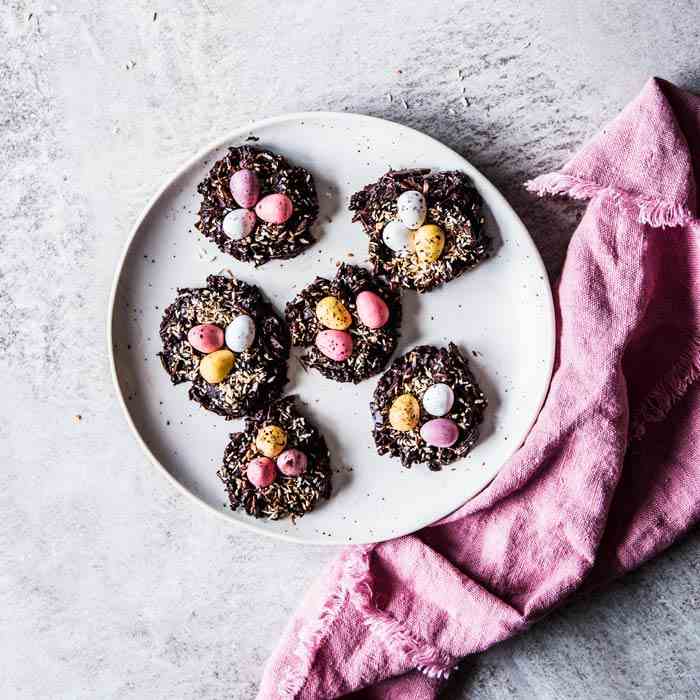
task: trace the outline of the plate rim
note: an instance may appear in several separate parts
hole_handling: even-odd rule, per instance
[[[528,229],[518,214],[498,188],[485,175],[460,153],[423,131],[390,119],[352,112],[320,111],[293,112],[250,122],[210,142],[168,176],[144,206],[127,236],[116,264],[108,301],[107,330],[107,342],[111,377],[122,412],[133,435],[153,467],[167,479],[179,492],[223,521],[234,527],[241,527],[261,535],[308,546],[341,546],[349,543],[330,538],[312,539],[261,528],[254,522],[234,519],[227,513],[214,507],[191,491],[175,477],[155,455],[142,436],[131,415],[119,382],[116,355],[114,349],[114,329],[117,292],[130,250],[135,240],[137,233],[159,199],[171,185],[187,171],[212,152],[248,133],[287,121],[325,118],[337,120],[356,120],[385,124],[401,128],[419,135],[441,148],[446,148],[479,174],[510,211],[529,239],[534,253],[533,260],[546,281],[549,276],[539,251]],[[556,351],[556,320],[553,294],[551,285],[548,281],[545,285],[547,298],[546,311],[550,350],[547,358],[546,381],[532,418],[522,437],[515,441],[513,449],[489,480],[477,491],[467,498],[458,506],[429,523],[395,535],[392,539],[405,536],[424,528],[450,519],[453,514],[488,487],[500,472],[504,465],[522,445],[537,421],[551,385]],[[380,542],[385,540],[363,540],[354,543],[359,545]]]

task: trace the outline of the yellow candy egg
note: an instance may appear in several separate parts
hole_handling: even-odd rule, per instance
[[[316,307],[316,315],[321,324],[327,328],[335,330],[345,330],[352,324],[352,318],[348,310],[340,300],[332,296],[327,296],[320,300]]]
[[[209,384],[217,384],[224,380],[231,370],[234,364],[235,356],[230,350],[223,349],[210,353],[202,358],[199,365],[199,373]]]
[[[437,260],[441,255],[443,251],[445,243],[445,235],[441,228],[436,225],[428,224],[420,227],[415,234],[415,251],[416,255],[421,262],[429,263]]]
[[[395,430],[403,432],[409,431],[415,428],[419,422],[420,414],[420,408],[417,400],[412,394],[402,394],[395,399],[391,406],[389,413],[389,421],[391,425]]]
[[[285,448],[287,440],[287,435],[283,429],[274,425],[269,425],[260,429],[257,434],[255,440],[256,449],[266,457],[273,458],[280,454]]]

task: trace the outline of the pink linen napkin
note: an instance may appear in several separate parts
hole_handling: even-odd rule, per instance
[[[549,396],[529,437],[486,490],[445,520],[410,536],[370,546],[347,548],[306,597],[265,670],[259,698],[323,699],[336,697],[433,699],[458,660],[524,630],[584,585],[594,585],[634,568],[663,550],[697,521],[700,514],[700,457],[695,438],[700,430],[700,234],[694,175],[700,155],[700,99],[654,78],[625,110],[560,171],[537,178],[527,186],[538,193],[559,193],[589,200],[587,211],[572,239],[555,297],[558,325],[557,360]]]

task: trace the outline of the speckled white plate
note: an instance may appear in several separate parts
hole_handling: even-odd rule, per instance
[[[548,390],[554,355],[554,317],[551,293],[542,261],[522,222],[494,186],[464,158],[432,138],[404,126],[376,118],[344,113],[305,113],[273,118],[233,132],[186,164],[152,199],[134,228],[118,269],[111,301],[109,341],[115,383],[131,427],[154,463],[182,490],[223,518],[266,534],[307,543],[365,543],[406,534],[446,516],[485,487],[528,434]],[[485,200],[488,231],[498,245],[494,257],[438,290],[419,296],[412,292],[404,293],[404,324],[397,356],[417,344],[456,342],[468,355],[473,369],[490,402],[480,441],[468,457],[436,473],[423,468],[403,469],[398,460],[374,454],[369,403],[377,377],[356,386],[333,383],[314,371],[305,374],[295,357],[291,359],[288,392],[299,395],[329,443],[335,468],[333,496],[299,521],[266,522],[227,509],[225,492],[216,474],[230,432],[240,429],[242,421],[227,422],[187,399],[188,384],[173,387],[156,354],[161,350],[158,332],[162,311],[174,298],[178,286],[203,286],[207,275],[229,268],[238,278],[260,285],[282,315],[285,302],[317,275],[334,276],[337,261],[365,262],[367,239],[346,208],[351,194],[389,170],[412,167],[465,170]],[[314,173],[321,209],[316,229],[319,242],[295,260],[269,263],[257,269],[222,254],[193,229],[200,200],[195,188],[228,145],[240,144],[251,135],[259,138],[257,145],[279,152]]]

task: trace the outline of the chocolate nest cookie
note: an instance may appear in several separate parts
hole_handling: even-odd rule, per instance
[[[400,291],[376,277],[368,270],[343,263],[332,280],[318,277],[286,305],[285,315],[289,326],[293,345],[308,348],[300,360],[305,368],[315,368],[327,378],[340,382],[358,383],[381,371],[395,350],[400,336],[401,312]]]
[[[295,406],[295,397],[289,396],[272,403],[246,420],[245,431],[231,434],[218,475],[225,485],[232,510],[243,507],[248,514],[257,518],[266,517],[275,520],[289,516],[293,518],[300,517],[312,510],[321,498],[328,499],[332,491],[330,457],[326,442],[315,426],[298,412]]]
[[[207,177],[198,186],[198,191],[203,197],[195,227],[206,237],[215,243],[221,251],[241,261],[252,261],[257,267],[272,259],[288,259],[297,256],[315,241],[310,229],[317,217],[319,209],[316,191],[312,175],[307,170],[292,165],[280,155],[248,145],[230,148],[226,156],[214,164]]]
[[[399,457],[405,467],[410,468],[414,463],[425,464],[434,471],[467,455],[477,440],[487,401],[469,368],[467,360],[451,342],[447,349],[426,345],[417,347],[395,361],[379,380],[370,406],[374,422],[373,434],[378,453]]]
[[[254,412],[267,402],[280,396],[287,381],[287,363],[290,351],[290,338],[285,325],[257,287],[225,276],[208,276],[206,288],[179,288],[175,302],[165,309],[160,328],[163,349],[159,356],[173,383],[192,382],[188,396],[206,409],[230,419]]]
[[[368,185],[351,197],[349,208],[354,212],[353,221],[360,221],[369,239],[369,258],[377,274],[381,274],[398,286],[423,292],[433,289],[455,278],[489,256],[490,240],[484,232],[484,220],[481,213],[482,199],[467,175],[460,171],[431,172],[426,168],[400,171],[389,171],[376,182]]]

